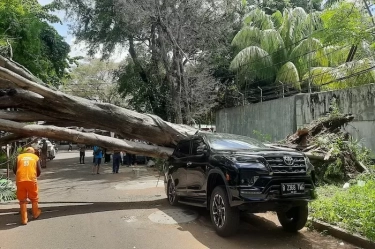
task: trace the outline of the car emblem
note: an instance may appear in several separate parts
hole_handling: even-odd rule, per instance
[[[284,156],[283,159],[285,164],[289,166],[290,166],[294,165],[294,161],[292,157],[290,156]]]

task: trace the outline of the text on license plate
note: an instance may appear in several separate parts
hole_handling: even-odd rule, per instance
[[[305,184],[303,183],[282,183],[281,186],[282,193],[286,194],[303,193],[304,193],[305,188]]]

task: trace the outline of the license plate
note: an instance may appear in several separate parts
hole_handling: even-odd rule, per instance
[[[281,190],[282,194],[293,194],[304,193],[305,189],[305,184],[303,183],[282,183],[281,186]]]

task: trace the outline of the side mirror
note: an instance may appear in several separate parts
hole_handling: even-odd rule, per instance
[[[198,146],[197,149],[196,154],[199,155],[205,155],[207,153],[207,149],[206,145],[200,145],[202,146]]]

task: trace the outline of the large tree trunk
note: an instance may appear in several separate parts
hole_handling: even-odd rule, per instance
[[[17,111],[0,111],[0,129],[6,131],[24,136],[40,136],[85,143],[101,145],[105,147],[121,149],[134,153],[152,156],[164,156],[172,151],[166,148],[162,149],[156,145],[166,147],[173,148],[179,140],[197,132],[194,128],[184,125],[178,125],[167,122],[155,115],[139,113],[107,103],[99,103],[60,92],[44,84],[37,83],[38,80],[23,69],[0,57],[0,89],[13,88],[2,92],[0,96],[0,108],[22,108]],[[104,130],[114,132],[120,137],[130,139],[136,139],[154,144],[155,146],[148,146],[138,143],[130,144],[121,139],[105,137],[92,134],[79,134],[79,140],[75,131],[57,127],[74,126]],[[44,121],[57,126],[28,125],[11,121],[27,122]],[[1,66],[6,64],[6,68]]]

